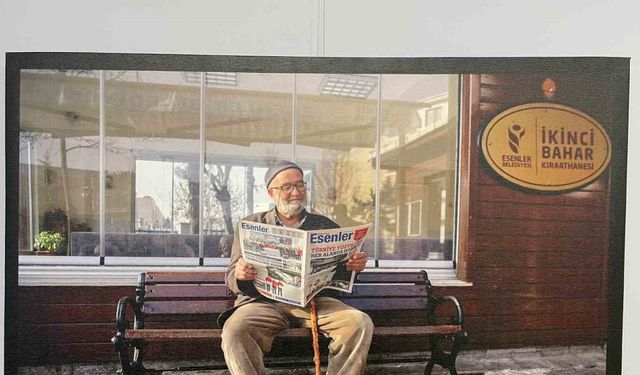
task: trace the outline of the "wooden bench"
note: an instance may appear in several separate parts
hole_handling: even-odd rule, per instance
[[[124,297],[120,299],[116,310],[117,333],[112,340],[122,365],[122,372],[126,375],[138,375],[156,373],[160,370],[147,370],[143,365],[143,354],[147,344],[158,341],[199,340],[209,341],[220,340],[221,328],[196,328],[186,323],[195,316],[206,315],[206,320],[214,326],[217,315],[233,305],[235,298],[224,285],[224,272],[155,272],[141,274],[136,291],[136,298]],[[463,312],[460,304],[454,296],[432,297],[432,286],[425,271],[417,272],[366,272],[359,274],[352,294],[343,294],[340,299],[350,305],[368,313],[374,322],[374,344],[377,340],[382,349],[390,338],[409,337],[424,343],[431,351],[430,357],[421,359],[426,361],[425,374],[430,374],[435,363],[449,370],[451,374],[457,374],[455,366],[456,357],[467,336],[463,326]],[[290,340],[310,336],[310,330],[306,328],[290,328],[281,333],[276,340]],[[152,322],[163,319],[171,318],[171,327],[166,328]],[[440,313],[446,310],[445,317],[436,316],[436,310]],[[311,366],[311,358],[304,358],[305,362]],[[132,325],[126,317],[133,316]],[[179,316],[185,316],[184,325],[180,325],[183,321]]]

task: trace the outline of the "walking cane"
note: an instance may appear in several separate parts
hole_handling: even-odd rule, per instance
[[[318,333],[317,308],[315,301],[316,300],[312,298],[310,307],[311,313],[312,338],[313,344],[314,357],[315,371],[315,375],[321,375],[321,370],[320,355]]]

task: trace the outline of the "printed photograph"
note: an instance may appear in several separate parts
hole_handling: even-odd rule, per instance
[[[344,295],[344,302],[370,315],[376,328],[369,351],[369,360],[418,362],[428,369],[482,374],[463,353],[493,350],[573,350],[593,367],[588,374],[605,374],[606,357],[621,351],[623,258],[629,59],[607,58],[315,58],[37,53],[7,55],[7,197],[15,197],[7,205],[7,297],[15,302],[8,305],[6,345],[15,346],[13,361],[23,368],[90,363],[130,375],[139,369],[203,363],[210,368],[225,368],[220,338],[166,340],[145,334],[145,327],[162,330],[197,329],[221,330],[215,319],[233,303],[224,282],[238,221],[251,214],[275,210],[263,177],[276,160],[293,160],[302,170],[305,212],[321,215],[343,227],[371,224],[362,248],[368,258],[366,270],[357,274],[353,295]],[[243,242],[250,251],[299,262],[303,253],[287,239],[265,243],[258,235]],[[302,270],[270,269],[260,285],[275,295],[282,292],[282,283],[300,287]],[[309,358],[310,345],[292,345],[296,338],[276,337],[269,359]],[[323,274],[336,258],[312,260],[310,272]],[[182,282],[194,286],[181,294],[174,287]],[[336,278],[335,286],[348,286],[350,279]],[[188,311],[173,310],[176,305],[191,306]]]

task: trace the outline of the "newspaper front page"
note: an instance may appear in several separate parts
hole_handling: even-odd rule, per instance
[[[275,300],[304,307],[317,293],[327,288],[351,293],[356,272],[347,270],[346,262],[351,254],[362,250],[362,246],[371,225],[364,225],[347,228],[308,231],[247,221],[241,221],[239,239],[243,258],[253,266],[258,273],[254,282],[255,287],[262,295]]]

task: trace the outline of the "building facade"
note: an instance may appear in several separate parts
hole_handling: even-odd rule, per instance
[[[308,209],[329,216],[344,226],[371,222],[375,230],[365,247],[370,257],[369,269],[425,268],[431,274],[439,294],[457,295],[464,307],[470,348],[482,349],[607,343],[609,266],[611,253],[610,215],[615,185],[610,168],[586,186],[555,194],[542,194],[505,183],[486,166],[477,144],[483,127],[500,112],[522,103],[561,103],[590,114],[609,134],[616,133],[616,83],[605,69],[586,74],[567,69],[543,68],[521,69],[517,72],[464,74],[409,73],[264,73],[86,70],[24,70],[20,71],[19,145],[19,229],[18,351],[21,365],[116,360],[109,340],[115,332],[113,314],[118,298],[134,294],[134,274],[148,261],[159,267],[224,269],[227,255],[220,248],[221,238],[232,235],[239,217],[269,208],[261,177],[274,159],[294,159],[303,167],[309,188]],[[221,353],[216,344],[187,348],[167,343],[145,354],[151,359],[219,358]],[[85,266],[100,276],[108,270],[124,276],[88,290],[89,281],[67,282],[64,275],[41,276],[51,266],[66,266],[70,274]],[[58,255],[32,256],[33,236],[44,230],[61,232],[66,240]],[[411,338],[392,343],[394,351],[423,349],[426,344]],[[542,87],[547,78],[556,84],[557,94],[549,99]],[[374,343],[373,350],[389,350],[388,343]]]

